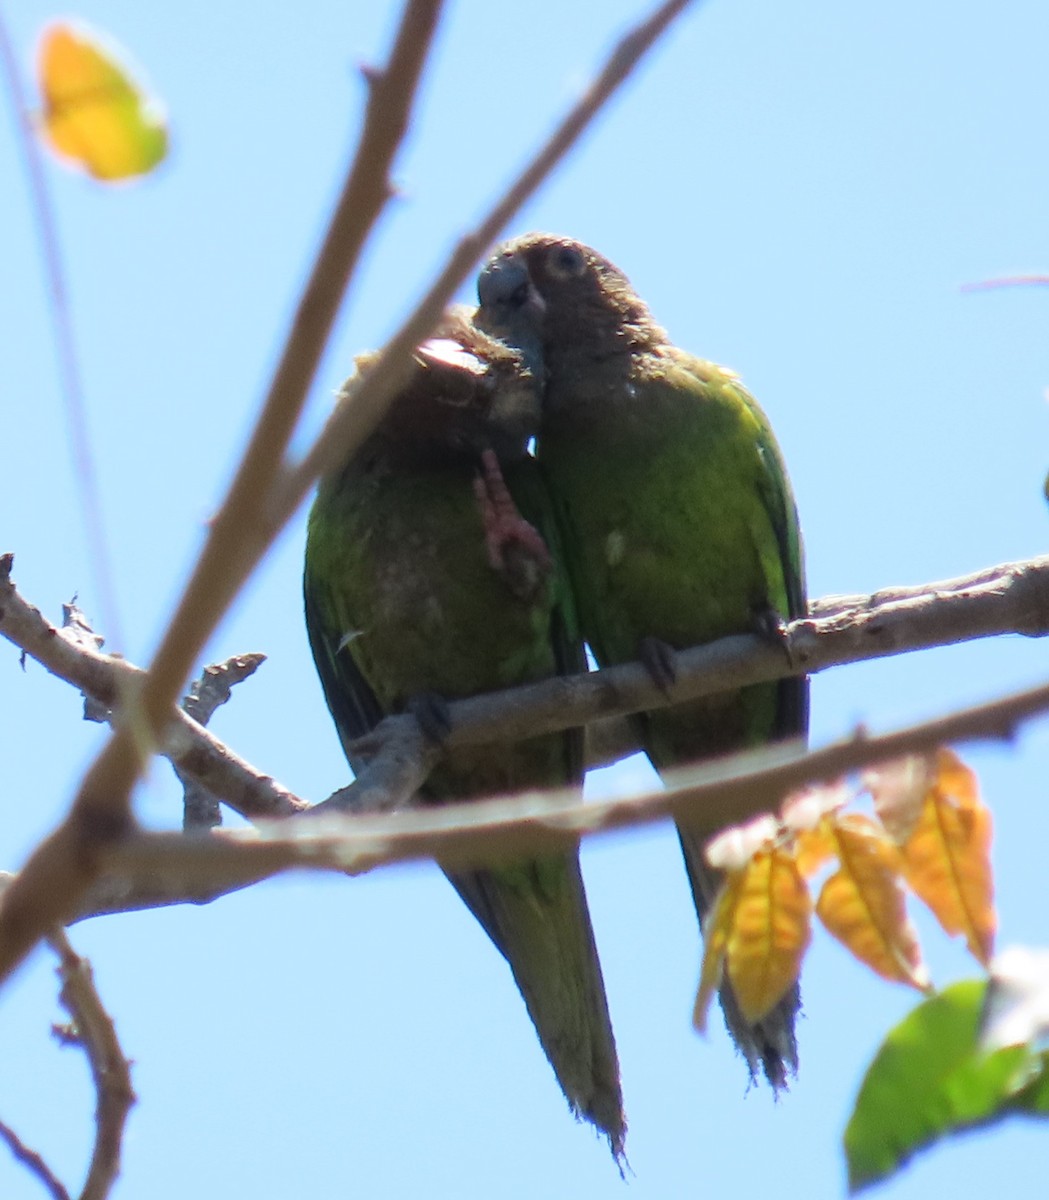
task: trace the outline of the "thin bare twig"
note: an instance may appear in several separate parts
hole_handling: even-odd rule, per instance
[[[182,703],[183,710],[202,727],[207,725],[217,708],[228,702],[234,687],[251,677],[265,661],[266,655],[259,653],[251,653],[230,657],[222,662],[205,667],[200,678],[193,683],[189,693]]]
[[[16,1160],[26,1166],[29,1171],[37,1177],[54,1200],[70,1200],[69,1193],[60,1180],[56,1177],[40,1154],[28,1147],[6,1123],[0,1121],[0,1136],[7,1144]]]
[[[112,1020],[104,1008],[95,988],[90,963],[76,954],[63,930],[55,929],[46,938],[60,958],[59,975],[62,981],[60,1000],[72,1018],[72,1027],[58,1031],[63,1041],[82,1046],[88,1059],[96,1092],[96,1132],[91,1165],[79,1200],[105,1200],[119,1174],[122,1139],[127,1116],[136,1099],[131,1083],[130,1066],[120,1046]]]
[[[264,655],[256,653],[231,657],[222,663],[205,667],[201,677],[192,684],[190,692],[182,701],[182,710],[201,726],[207,726],[216,708],[228,702],[233,687],[251,677],[266,659]],[[212,828],[222,824],[222,816],[220,798],[173,762],[173,768],[183,786],[183,829]]]
[[[14,556],[0,554],[0,633],[52,673],[79,689],[108,713],[139,687],[145,673],[122,657],[101,653],[94,634],[85,633],[82,623],[57,628],[19,594],[10,577]],[[307,806],[269,777],[257,771],[179,708],[173,708],[160,750],[178,770],[224,800],[233,810],[252,817],[292,815]]]
[[[996,278],[962,284],[959,290],[963,292],[973,292],[987,290],[1028,286],[1049,286],[1049,276],[1042,274],[1031,274],[1027,275],[1019,275]]]

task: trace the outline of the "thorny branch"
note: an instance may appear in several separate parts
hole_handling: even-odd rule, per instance
[[[0,554],[0,632],[53,674],[76,687],[105,712],[114,710],[140,687],[144,672],[121,656],[103,654],[94,633],[85,629],[82,618],[61,627],[54,625],[20,596],[10,578],[13,556]],[[159,750],[179,770],[216,795],[236,811],[252,816],[287,816],[307,806],[245,762],[180,708],[172,708]]]
[[[257,653],[232,657],[220,664],[207,666],[199,679],[193,682],[189,694],[182,700],[181,709],[200,726],[207,726],[216,708],[229,701],[234,686],[252,676],[265,659],[265,655]],[[222,822],[220,800],[204,784],[181,768],[177,760],[172,758],[172,767],[184,788],[183,811],[183,825],[185,829],[219,826]],[[99,651],[105,641],[92,630],[81,611],[73,604],[63,604],[62,632]],[[84,716],[86,720],[112,724],[117,719],[113,709],[91,694],[84,693]],[[23,607],[23,616],[29,615],[31,624],[47,626],[40,614]],[[0,580],[3,576],[6,559],[0,556]]]
[[[182,702],[182,709],[201,726],[207,725],[216,708],[227,702],[231,696],[233,687],[249,678],[265,660],[265,655],[256,653],[231,657],[220,664],[206,667],[200,679],[193,683],[189,694]],[[173,764],[175,772],[183,786],[183,829],[217,827],[222,821],[220,799],[190,774]]]
[[[478,243],[466,254],[467,238],[418,309],[390,344],[344,413],[360,409],[360,420],[320,434],[328,449],[313,448],[295,470],[286,466],[287,445],[361,247],[390,191],[387,175],[408,123],[418,83],[441,7],[439,0],[407,0],[387,68],[366,73],[371,92],[359,148],[329,230],[296,313],[275,379],[227,497],[212,523],[201,556],[150,667],[131,703],[122,704],[123,719],[85,776],[68,815],[36,849],[0,903],[0,981],[4,980],[49,928],[76,912],[101,870],[105,849],[132,831],[130,792],[169,719],[177,694],[212,630],[272,540],[296,509],[330,453],[343,457],[377,423],[415,344],[425,336],[486,245]],[[595,84],[479,227],[493,236],[547,175],[688,0],[667,0],[620,42]],[[362,205],[352,208],[346,197],[364,176]]]

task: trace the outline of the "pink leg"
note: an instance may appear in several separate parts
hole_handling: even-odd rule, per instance
[[[537,530],[521,516],[507,488],[497,457],[490,448],[481,453],[482,473],[474,480],[474,490],[482,515],[488,559],[494,570],[509,576],[514,590],[520,590],[515,582],[521,571],[520,558],[528,559],[530,566],[528,573],[545,575],[552,568],[552,561],[545,542]]]

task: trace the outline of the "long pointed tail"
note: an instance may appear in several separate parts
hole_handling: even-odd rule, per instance
[[[449,874],[449,879],[509,963],[543,1048],[573,1112],[594,1124],[607,1137],[611,1151],[622,1168],[626,1124],[623,1110],[617,1054],[577,854],[535,860],[479,872]]]

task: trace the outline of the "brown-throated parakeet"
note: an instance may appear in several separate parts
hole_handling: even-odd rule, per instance
[[[801,540],[792,493],[780,453],[765,415],[732,372],[673,347],[622,273],[593,250],[568,238],[532,233],[498,248],[480,274],[477,323],[543,362],[546,379],[538,455],[557,506],[563,548],[585,638],[600,666],[641,658],[657,678],[673,674],[673,650],[768,626],[771,619],[800,617],[806,606]],[[638,718],[641,742],[657,770],[807,732],[808,681],[793,678],[651,711]],[[726,982],[720,994],[727,1025],[754,1075],[759,1065],[777,1090],[797,1068],[794,1020],[800,1003],[797,987],[757,1026],[747,1024]],[[718,878],[703,859],[701,839],[679,822],[679,834],[700,922],[716,894]]]
[[[538,426],[539,399],[536,381],[520,354],[475,329],[468,312],[456,309],[417,352],[412,374],[376,430],[340,469],[322,481],[309,518],[303,590],[309,639],[323,689],[351,765],[358,767],[352,744],[388,714],[414,708],[439,727],[440,703],[586,668],[539,466],[526,450]],[[448,872],[448,877],[509,964],[542,1044],[571,1108],[603,1130],[617,1159],[622,1155],[625,1130],[616,1050],[576,852],[550,855],[481,870]],[[581,784],[583,764],[580,730],[502,745],[461,748],[444,755],[421,790],[424,801],[441,804],[531,788]]]

